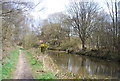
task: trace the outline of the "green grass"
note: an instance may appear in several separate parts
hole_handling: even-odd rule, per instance
[[[2,80],[2,65],[0,60],[0,81]]]
[[[6,63],[2,65],[2,79],[11,79],[12,78],[12,74],[16,67],[16,64],[18,60],[19,52],[17,48],[16,50],[10,51],[9,56],[5,59],[3,59],[7,62]]]
[[[32,54],[27,51],[23,49],[26,53],[26,56],[30,65],[32,69],[32,72],[34,79],[55,79],[55,77],[52,73],[44,72],[37,72],[37,70],[43,70],[43,66],[42,63],[41,63],[35,58],[34,58]]]
[[[36,79],[54,79],[54,77],[52,73],[37,73],[33,74],[36,75]]]

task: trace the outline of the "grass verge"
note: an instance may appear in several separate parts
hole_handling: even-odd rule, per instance
[[[50,72],[46,72],[42,69],[45,69],[43,68],[43,64],[41,63],[34,57],[33,56],[31,53],[23,49],[21,50],[24,50],[26,52],[26,56],[29,63],[32,69],[32,74],[35,80],[36,79],[55,79],[55,76],[51,73]]]
[[[13,72],[16,68],[17,60],[18,62],[19,51],[20,50],[16,49],[11,51],[10,52],[8,56],[8,58],[7,56],[4,60],[6,61],[5,64],[2,65],[2,79],[11,79],[13,74],[12,75]]]
[[[2,80],[2,65],[0,60],[0,81]]]

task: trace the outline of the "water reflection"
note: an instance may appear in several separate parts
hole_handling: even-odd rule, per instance
[[[91,58],[89,57],[83,56],[72,54],[68,54],[53,52],[49,52],[50,57],[51,57],[56,61],[54,62],[60,66],[60,67],[65,68],[63,69],[70,72],[74,72],[73,73],[78,75],[78,74],[82,76],[89,76],[87,75],[92,76],[96,76],[98,78],[109,78],[107,77],[112,78],[120,78],[120,65],[117,63],[113,62],[109,62],[95,58]]]

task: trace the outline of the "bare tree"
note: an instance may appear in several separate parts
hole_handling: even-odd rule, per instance
[[[120,0],[118,3],[118,33],[119,31],[118,36],[118,44],[120,47]],[[119,47],[119,51],[120,53],[120,49]]]
[[[111,20],[112,20],[112,30],[113,36],[112,34],[113,39],[113,43],[114,49],[118,49],[120,44],[119,43],[119,36],[120,32],[119,34],[120,29],[118,25],[118,13],[119,15],[118,10],[119,9],[118,6],[119,5],[117,1],[117,0],[112,1],[114,0],[112,0],[109,2],[106,1],[109,12]]]
[[[2,41],[3,47],[5,50],[4,46],[6,47],[7,45],[11,46],[11,44],[14,45],[19,44],[25,37],[27,32],[31,32],[30,29],[30,25],[29,25],[31,21],[31,17],[32,18],[30,14],[30,11],[31,13],[33,9],[41,3],[41,1],[37,4],[36,5],[32,2],[15,1],[5,0],[7,1],[2,1],[2,15],[0,12],[0,17],[2,17],[2,22],[3,20],[2,27],[2,39],[3,37]]]
[[[97,12],[99,8],[97,4],[93,2],[86,2],[82,1],[84,2],[80,1],[82,2],[73,2],[69,5],[68,9],[68,13],[70,14],[72,21],[72,25],[76,31],[76,33],[79,37],[81,40],[82,44],[82,48],[84,51],[85,47],[85,43],[88,37],[90,36],[93,29],[93,26]]]

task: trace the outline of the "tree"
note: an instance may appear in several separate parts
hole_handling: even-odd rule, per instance
[[[11,46],[19,44],[25,37],[27,32],[31,32],[30,25],[29,25],[31,21],[30,21],[32,17],[31,17],[30,13],[39,3],[36,5],[32,3],[34,2],[27,1],[29,2],[15,1],[5,0],[7,1],[3,1],[2,4],[2,15],[0,12],[0,17],[2,17],[2,41],[3,51],[7,49],[5,48],[9,46],[10,48]]]
[[[110,17],[112,21],[112,33],[113,41],[113,45],[114,49],[112,50],[120,50],[119,48],[120,42],[119,44],[119,39],[120,35],[119,37],[120,33],[119,30],[120,32],[119,24],[118,26],[119,22],[118,18],[119,14],[118,12],[119,6],[119,2],[118,4],[117,0],[113,0],[115,1],[111,0],[111,2],[107,2],[107,6],[109,11]]]
[[[19,13],[18,15],[18,12],[22,10],[20,7],[20,6],[25,4],[21,3],[21,4],[16,2],[15,4],[15,2],[11,2],[8,0],[8,2],[3,2],[2,5],[2,22],[3,20],[2,27],[2,37],[3,41],[2,39],[3,48],[3,52],[6,48],[4,47],[12,45],[16,41],[12,41],[16,38],[14,37],[18,38],[19,37],[18,34],[20,33],[21,29],[21,24],[20,26],[22,20],[23,21],[25,19],[23,13]]]
[[[62,42],[63,39],[64,41],[66,34],[66,33],[62,27],[61,28],[61,24],[57,23],[52,23],[45,25],[42,27],[42,31],[41,36],[42,34],[42,39],[43,39],[50,44],[50,45],[55,47],[56,46],[60,46]]]
[[[96,49],[101,49],[105,47],[111,47],[111,43],[112,45],[111,40],[113,40],[109,37],[111,37],[111,29],[109,21],[109,17],[107,13],[104,11],[100,11],[102,12],[99,12],[98,16],[97,14],[94,24],[95,22],[94,27],[94,29],[91,35],[92,39],[91,40],[95,42],[91,44],[94,45],[98,48]]]
[[[118,3],[118,30],[119,28],[118,32],[119,30],[118,39],[118,44],[120,47],[120,0]],[[119,47],[119,51],[120,53],[120,49]]]
[[[81,40],[82,44],[82,48],[84,51],[85,47],[85,43],[88,38],[88,36],[89,38],[92,32],[95,19],[95,17],[99,9],[98,5],[96,3],[92,2],[83,2],[85,1],[78,2],[76,1],[75,3],[75,1],[71,3],[70,4],[68,8],[68,12],[71,18],[72,22],[72,26],[73,26],[75,30],[77,35],[78,35]]]
[[[67,35],[69,41],[70,41],[70,37],[72,34],[72,29],[70,16],[64,13],[56,13],[54,14],[53,14],[48,17],[48,21],[52,23],[57,23],[61,24],[62,29],[63,28]]]

